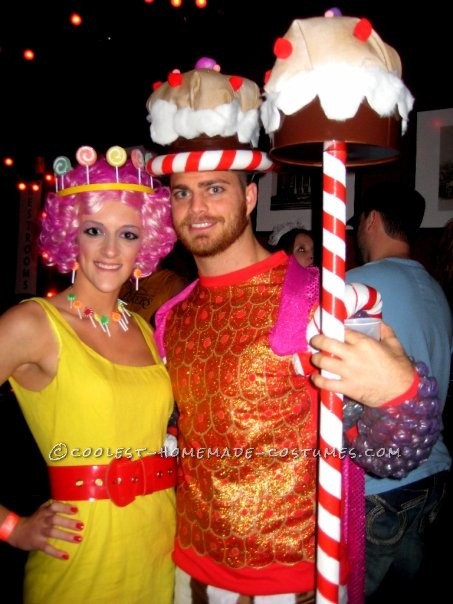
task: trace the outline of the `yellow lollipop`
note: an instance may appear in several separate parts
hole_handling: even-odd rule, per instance
[[[111,146],[106,153],[106,159],[108,163],[112,166],[117,168],[123,166],[126,162],[127,158],[127,154],[126,150],[122,147],[118,146]]]

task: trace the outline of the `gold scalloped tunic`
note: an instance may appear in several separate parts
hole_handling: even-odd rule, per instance
[[[173,407],[173,398],[168,374],[158,355],[149,326],[140,316],[134,315],[157,364],[141,367],[120,365],[110,362],[84,344],[55,308],[45,300],[34,299],[44,308],[60,346],[57,374],[50,384],[40,392],[33,392],[19,386],[14,380],[10,380],[22,410],[44,458],[49,465],[88,465],[109,463],[117,450],[142,448],[149,451],[159,451],[165,439],[167,423]],[[69,552],[69,561],[57,559],[40,552],[31,552],[26,565],[25,604],[170,604],[173,600],[174,567],[171,558],[175,526],[174,489],[167,489],[137,498],[126,507],[118,507],[110,500],[78,501],[73,503],[79,510],[76,516],[85,524],[80,545],[53,540],[56,546]],[[49,457],[61,457],[60,461],[50,461]]]
[[[167,363],[179,409],[180,459],[182,479],[177,489],[177,534],[175,561],[184,570],[205,583],[246,593],[273,593],[245,589],[251,570],[255,577],[274,577],[276,581],[297,566],[299,572],[293,573],[294,585],[287,585],[287,592],[305,591],[312,579],[314,555],[314,524],[316,461],[311,454],[316,442],[314,411],[315,399],[306,378],[295,375],[289,356],[277,356],[269,348],[269,333],[275,322],[287,263],[275,256],[250,268],[218,278],[202,278],[188,298],[174,307],[167,318],[165,336]],[[229,579],[222,575],[221,569],[226,569]]]

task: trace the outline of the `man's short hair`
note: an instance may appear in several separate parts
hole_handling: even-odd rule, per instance
[[[400,182],[385,181],[377,184],[366,190],[356,209],[353,225],[363,212],[366,217],[373,210],[379,211],[382,215],[385,231],[389,236],[410,241],[414,238],[423,220],[425,209],[425,199],[417,190]]]

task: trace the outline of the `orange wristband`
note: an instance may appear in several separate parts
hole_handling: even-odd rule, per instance
[[[13,512],[9,512],[0,526],[0,540],[6,541],[16,526],[20,518],[21,517]]]

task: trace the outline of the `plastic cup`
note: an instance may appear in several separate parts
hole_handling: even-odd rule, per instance
[[[344,325],[348,328],[362,333],[377,340],[380,340],[380,333],[381,319],[372,317],[362,317],[360,318],[350,318],[346,319]]]

